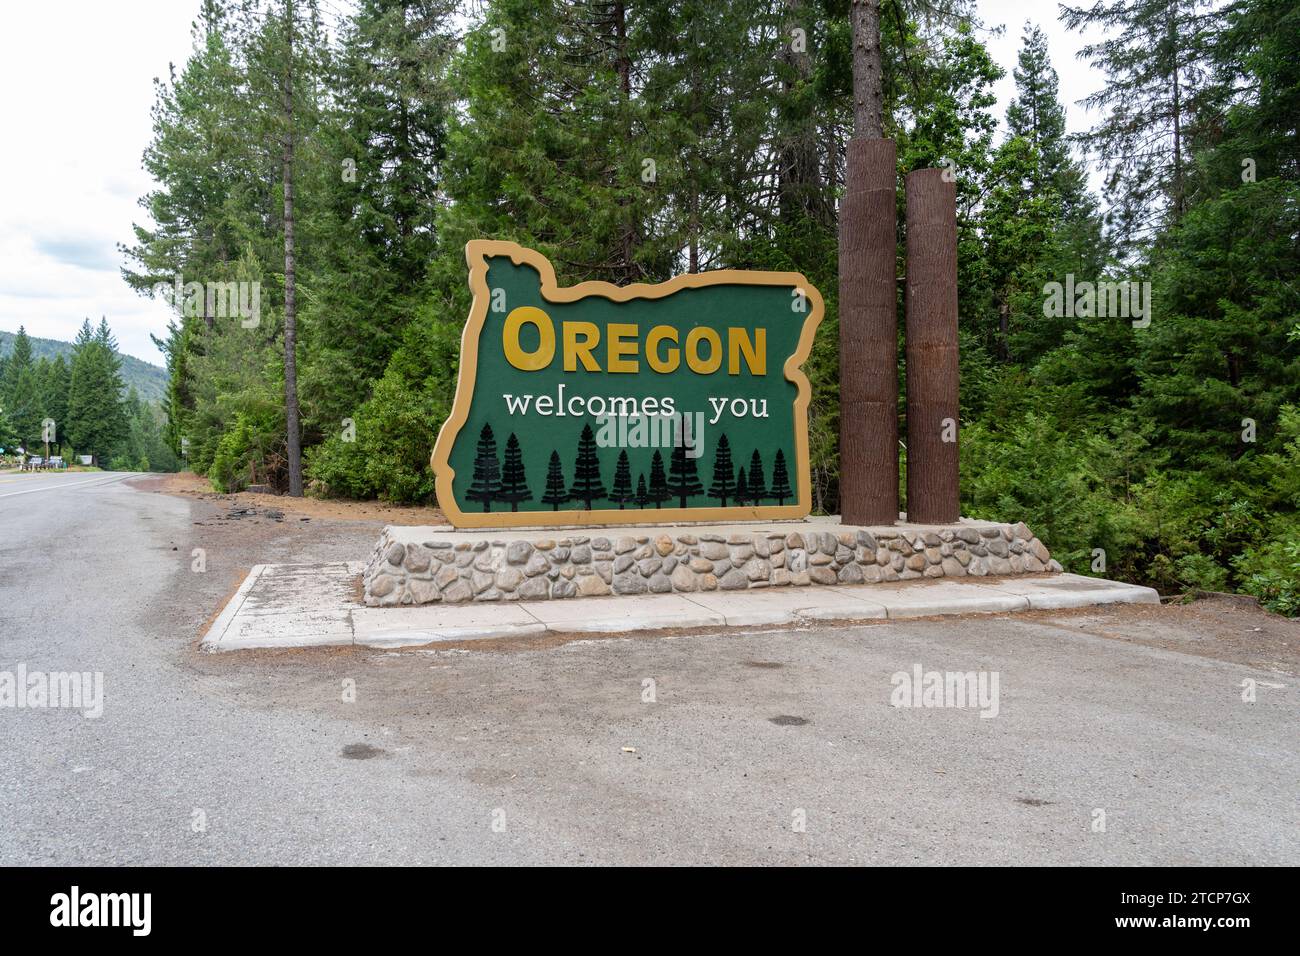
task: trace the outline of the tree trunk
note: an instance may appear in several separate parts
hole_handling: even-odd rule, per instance
[[[296,380],[296,341],[295,256],[293,174],[294,153],[292,64],[294,48],[294,0],[285,0],[286,54],[283,88],[283,100],[285,125],[282,158],[285,269],[284,276],[284,362],[287,452],[289,477],[289,495],[300,498],[303,493],[300,422]]]
[[[909,172],[906,182],[906,232],[907,276],[906,290],[907,400],[907,514],[909,523],[934,524],[955,522],[959,516],[958,458],[958,337],[957,246],[955,182],[945,181],[943,169],[925,169]]]
[[[1184,200],[1184,176],[1182,160],[1182,130],[1179,44],[1177,33],[1177,4],[1173,3],[1169,9],[1168,30],[1173,60],[1171,72],[1173,127],[1173,181],[1172,185],[1174,217],[1175,221],[1181,220],[1185,211]]]
[[[688,258],[688,272],[695,275],[699,270],[699,221],[698,206],[699,202],[698,193],[698,187],[692,179],[690,198],[690,212]]]
[[[795,94],[813,81],[813,62],[806,49],[795,49],[794,29],[806,27],[810,20],[802,0],[786,0],[786,42],[782,49],[782,58],[790,72],[782,85],[782,102],[778,118],[782,132],[777,142],[779,178],[779,214],[783,222],[794,224],[806,217],[827,225],[833,222],[825,197],[816,114],[794,101]]]
[[[883,70],[881,53],[879,0],[853,0],[851,10],[854,128],[854,137],[883,138]]]
[[[998,293],[999,335],[997,347],[998,357],[1004,364],[1010,362],[1009,333],[1009,292],[1004,289]]]
[[[620,103],[625,119],[629,116],[631,105],[631,65],[628,46],[625,0],[616,0],[614,7],[616,38],[616,55],[615,64],[619,85]],[[622,198],[619,203],[624,209],[621,233],[621,271],[623,283],[635,281],[640,275],[634,260],[637,243],[638,227],[635,210],[629,198]],[[631,142],[632,132],[629,122],[624,131],[627,141]]]
[[[894,142],[883,138],[883,97],[878,0],[855,0],[850,12],[853,35],[854,136],[848,144],[845,171],[845,191],[840,211],[839,257],[840,311],[840,511],[845,524],[891,525],[898,520],[897,298],[896,257],[896,152]]]

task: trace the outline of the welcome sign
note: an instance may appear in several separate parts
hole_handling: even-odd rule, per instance
[[[678,276],[662,284],[619,287],[599,281],[560,288],[549,260],[537,252],[506,241],[474,240],[466,248],[473,304],[463,335],[456,397],[431,456],[438,502],[455,527],[489,527],[799,518],[811,511],[807,429],[808,381],[802,370],[824,310],[821,296],[800,273],[723,271]]]

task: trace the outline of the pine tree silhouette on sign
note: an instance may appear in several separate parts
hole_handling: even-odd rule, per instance
[[[686,508],[690,497],[701,494],[705,491],[699,480],[695,458],[689,456],[685,443],[677,443],[671,455],[668,479],[666,487],[670,497],[679,498],[681,508]]]
[[[767,497],[776,498],[779,505],[783,505],[785,498],[793,496],[793,492],[790,486],[785,458],[782,450],[778,449],[774,462],[771,487],[767,493]]]
[[[615,475],[609,499],[619,504],[619,510],[624,510],[626,505],[634,499],[630,473],[630,463],[626,449],[622,450],[617,461]]]
[[[734,470],[728,437],[724,433],[720,437],[715,450],[715,459],[713,465],[713,480],[708,492],[708,496],[719,499],[721,507],[727,507],[728,500],[734,498],[736,486]]]
[[[756,448],[752,455],[748,474],[749,496],[757,506],[763,499],[771,496],[765,486],[762,460],[759,452]]]
[[[654,503],[657,509],[661,508],[663,502],[669,500],[672,496],[667,486],[664,464],[660,451],[656,450],[653,455],[649,483],[649,500]]]
[[[491,501],[496,500],[500,489],[500,469],[494,436],[490,424],[485,422],[477,444],[472,484],[465,494],[468,501],[482,502],[484,513],[491,511]]]
[[[650,500],[644,473],[639,473],[638,478],[637,488],[634,500],[635,504],[643,510]]]
[[[736,480],[735,501],[738,506],[743,506],[751,499],[751,494],[748,484],[746,469],[742,467],[738,469]]]
[[[557,451],[553,450],[549,460],[545,493],[541,500],[543,504],[551,504],[553,511],[558,511],[558,506],[571,500],[567,490],[563,474],[561,461]]]
[[[570,488],[570,494],[573,500],[584,502],[584,510],[592,510],[592,505],[595,500],[605,498],[607,493],[600,476],[600,468],[595,437],[590,424],[585,424],[579,440],[574,481]]]
[[[532,500],[533,496],[527,484],[520,446],[515,434],[511,433],[508,438],[505,449],[500,490],[497,496],[497,500],[511,505],[511,512],[517,512],[519,503]]]

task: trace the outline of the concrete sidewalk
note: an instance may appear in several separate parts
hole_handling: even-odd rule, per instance
[[[722,592],[598,597],[556,601],[431,604],[413,607],[369,608],[357,601],[357,580],[362,564],[341,563],[255,566],[203,638],[202,648],[212,651],[356,644],[380,647],[416,646],[433,642],[505,637],[549,632],[606,634],[670,628],[697,628],[791,624],[806,621],[847,621],[1066,608],[1115,603],[1159,603],[1153,589],[1071,574],[969,579],[944,579],[895,583]]]

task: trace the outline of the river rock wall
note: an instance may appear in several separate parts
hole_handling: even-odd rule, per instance
[[[365,604],[372,606],[557,599],[595,596],[861,584],[930,578],[1060,572],[1061,567],[1025,525],[964,521],[952,526],[852,528],[820,522],[759,530],[670,528],[599,533],[561,532],[548,536],[510,532],[498,537],[428,528],[386,527],[366,566],[363,577]]]

